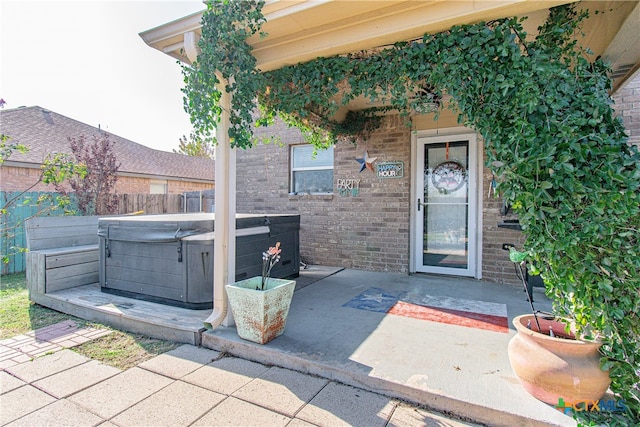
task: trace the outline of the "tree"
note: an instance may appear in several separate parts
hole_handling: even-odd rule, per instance
[[[29,219],[47,214],[61,208],[67,215],[69,212],[70,200],[67,195],[56,195],[49,193],[41,193],[35,201],[29,198],[23,199],[24,195],[40,183],[56,185],[60,185],[67,179],[74,177],[81,180],[86,174],[86,168],[82,165],[74,163],[70,156],[66,154],[57,153],[48,155],[41,168],[41,173],[38,179],[26,189],[7,200],[0,208],[0,234],[2,242],[1,249],[1,259],[4,264],[8,264],[12,256],[26,251],[26,249],[13,243],[17,234],[22,232],[23,224]],[[0,167],[15,152],[24,153],[30,150],[28,146],[11,142],[9,136],[0,133]],[[26,204],[35,204],[36,208],[35,213],[27,217],[11,218],[17,203]]]
[[[188,140],[184,134],[179,140],[179,146],[178,150],[173,150],[174,153],[184,154],[189,156],[210,158],[211,159],[215,158],[215,154],[214,143],[210,143],[197,136],[192,132]]]
[[[11,155],[14,152],[24,153],[28,151],[28,147],[22,144],[10,142],[10,137],[4,134],[0,134],[0,165],[2,165]]]
[[[99,215],[115,213],[117,206],[117,200],[115,196],[115,186],[118,178],[116,174],[120,166],[114,151],[114,142],[110,140],[109,134],[103,133],[99,136],[93,135],[91,143],[85,135],[77,137],[68,137],[71,149],[76,161],[86,167],[87,173],[85,178],[73,177],[68,181],[71,188],[75,193],[78,203],[78,208],[83,215]],[[68,190],[63,185],[56,185],[56,190],[63,194],[69,194]]]

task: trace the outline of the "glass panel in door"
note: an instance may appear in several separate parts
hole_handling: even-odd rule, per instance
[[[464,275],[474,275],[472,249],[474,244],[470,227],[475,221],[470,221],[470,212],[474,212],[470,207],[471,196],[470,173],[469,166],[473,164],[470,160],[470,151],[469,140],[455,138],[451,140],[426,142],[418,146],[421,151],[419,158],[423,165],[422,188],[421,200],[418,200],[418,208],[421,213],[418,220],[422,223],[417,227],[421,232],[418,246],[422,249],[419,253],[417,271]]]

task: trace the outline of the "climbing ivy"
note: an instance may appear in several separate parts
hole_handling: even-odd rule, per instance
[[[358,141],[380,125],[380,113],[393,110],[410,121],[411,115],[431,109],[440,113],[445,94],[460,123],[475,128],[484,139],[487,164],[500,179],[499,190],[517,214],[526,236],[525,248],[534,273],[541,273],[557,314],[574,321],[579,333],[603,340],[603,367],[610,369],[613,391],[626,402],[627,414],[608,414],[612,423],[616,417],[637,420],[640,416],[640,317],[640,241],[640,154],[628,142],[621,122],[613,116],[608,66],[599,59],[589,60],[589,51],[578,46],[575,36],[587,15],[572,6],[555,7],[534,38],[526,34],[519,19],[512,18],[454,27],[447,31],[371,50],[315,60],[263,73],[258,70],[246,38],[261,31],[263,2],[210,1],[203,18],[202,52],[193,66],[185,66],[185,104],[196,130],[206,136],[215,128],[220,112],[216,70],[232,82],[225,89],[233,94],[230,135],[233,146],[248,148],[254,143],[253,126],[270,124],[277,115],[291,125],[299,127],[310,142],[320,149],[341,140]],[[342,123],[332,118],[338,110],[360,96],[386,106],[350,113]]]
[[[197,60],[193,64],[182,66],[184,81],[184,106],[189,115],[197,136],[204,141],[213,142],[215,137],[215,129],[221,113],[220,105],[221,89],[233,94],[233,105],[230,117],[229,136],[233,147],[251,147],[252,134],[251,125],[253,121],[252,111],[256,106],[255,100],[256,94],[264,90],[265,84],[263,74],[256,70],[256,59],[251,55],[252,48],[245,40],[258,32],[265,20],[261,12],[264,1],[243,1],[219,0],[209,2],[202,19],[202,35],[198,45],[200,50]]]

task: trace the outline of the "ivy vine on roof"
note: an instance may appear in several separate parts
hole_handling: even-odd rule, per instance
[[[524,247],[533,273],[541,273],[557,314],[575,321],[579,333],[600,335],[603,341],[604,367],[610,368],[611,389],[627,402],[627,413],[604,415],[637,420],[640,416],[640,317],[640,157],[636,148],[629,145],[623,127],[611,109],[609,69],[600,59],[590,60],[588,51],[577,45],[574,35],[587,15],[568,5],[553,9],[535,37],[526,35],[519,18],[511,18],[454,27],[447,31],[375,49],[315,60],[263,73],[257,69],[247,38],[259,33],[264,20],[261,10],[264,2],[210,0],[202,22],[201,52],[195,64],[183,66],[185,105],[197,133],[211,140],[220,114],[217,70],[229,82],[224,90],[233,93],[229,134],[233,147],[248,148],[254,144],[253,126],[269,125],[276,116],[301,129],[308,140],[320,149],[343,139],[358,141],[380,125],[380,113],[394,110],[408,119],[426,106],[440,112],[446,94],[461,123],[477,130],[484,139],[487,166],[500,178],[499,191],[518,215],[526,236]],[[351,112],[341,123],[333,118],[338,109],[361,96],[386,107]]]

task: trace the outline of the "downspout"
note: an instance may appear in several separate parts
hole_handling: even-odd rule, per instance
[[[213,329],[220,325],[229,326],[233,324],[232,318],[228,312],[228,299],[224,286],[235,281],[235,257],[236,231],[235,218],[236,210],[235,187],[236,178],[235,173],[235,149],[231,148],[228,132],[229,126],[229,113],[231,106],[231,95],[225,91],[226,82],[218,73],[219,87],[221,94],[220,104],[222,113],[216,131],[217,144],[215,163],[215,183],[216,187],[215,196],[214,257],[213,288],[213,312],[204,322],[204,326],[208,329]]]
[[[225,91],[226,83],[221,74],[217,73],[221,95],[220,103],[221,115],[216,131],[217,144],[215,162],[215,195],[214,260],[213,285],[213,310],[211,314],[204,322],[204,326],[208,329],[213,329],[221,325],[228,326],[233,325],[233,320],[228,310],[228,299],[224,286],[235,281],[235,262],[236,228],[235,219],[236,209],[235,186],[236,179],[235,160],[235,149],[231,149],[228,133],[229,125],[229,112],[231,108],[231,95]],[[185,54],[192,63],[196,60],[199,50],[197,44],[195,31],[185,32],[183,38]]]

